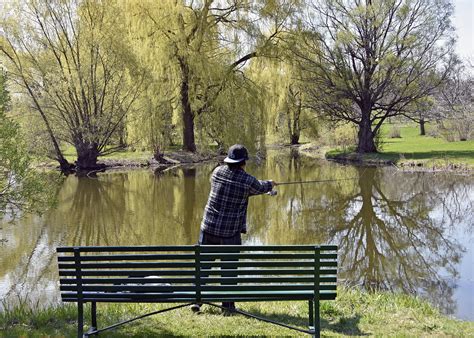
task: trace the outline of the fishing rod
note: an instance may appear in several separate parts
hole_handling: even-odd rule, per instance
[[[332,182],[341,181],[358,179],[358,177],[350,177],[352,178],[336,179],[319,180],[315,180],[297,181],[292,181],[277,183],[277,186],[280,185],[302,184],[309,183],[313,183]]]
[[[353,178],[338,179],[318,180],[297,181],[291,181],[279,183],[275,186],[284,185],[298,184],[315,183],[333,182],[340,181],[351,180],[358,179],[358,177],[351,177]],[[276,196],[278,191],[274,190],[269,191],[271,192],[266,193],[271,196]]]

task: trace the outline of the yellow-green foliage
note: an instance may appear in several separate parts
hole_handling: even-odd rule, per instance
[[[237,49],[240,42],[236,39],[234,44],[224,44],[221,37],[250,24],[245,18],[238,22],[227,31],[219,31],[220,24],[210,13],[211,1],[206,1],[199,5],[186,6],[179,2],[171,2],[141,1],[124,4],[126,19],[130,28],[130,36],[139,59],[148,72],[146,93],[139,100],[139,107],[128,117],[128,136],[131,142],[135,142],[148,147],[164,146],[175,141],[179,141],[176,131],[183,127],[181,117],[185,100],[182,90],[183,82],[188,86],[188,98],[194,118],[195,127],[199,142],[203,145],[216,142],[219,146],[237,142],[247,143],[252,147],[262,142],[263,124],[261,120],[261,108],[258,88],[251,83],[239,72],[232,70],[232,63],[238,58]],[[252,7],[246,2],[242,2],[235,8],[243,13]]]
[[[335,126],[326,125],[322,130],[320,141],[322,144],[327,145],[333,147],[341,148],[345,150],[355,146],[357,143],[357,129],[354,125],[347,123],[343,124],[339,124]]]
[[[263,108],[265,113],[265,122],[267,126],[267,141],[270,143],[289,143],[291,134],[294,133],[302,133],[308,138],[319,136],[318,123],[315,117],[315,113],[306,107],[306,92],[304,83],[301,80],[301,70],[298,65],[292,63],[290,57],[286,57],[278,60],[262,58],[254,61],[248,71],[249,76],[261,87],[262,93]],[[298,125],[294,126],[297,119]]]
[[[7,215],[11,217],[22,211],[42,211],[52,203],[52,191],[51,186],[46,187],[47,183],[47,179],[46,175],[37,173],[31,166],[31,159],[27,152],[18,124],[13,121],[6,116],[6,112],[10,102],[8,91],[6,89],[6,76],[0,68],[0,217]]]
[[[99,2],[93,1],[58,0],[50,3],[34,0],[29,0],[13,6],[10,16],[17,15],[17,22],[9,21],[2,22],[2,31],[5,39],[0,48],[13,77],[21,98],[41,117],[44,126],[53,142],[63,141],[75,146],[77,150],[82,149],[90,149],[101,154],[106,146],[116,144],[123,126],[126,114],[139,93],[142,82],[142,69],[136,64],[134,55],[129,47],[125,26],[119,15],[121,10],[113,0]],[[61,158],[59,147],[56,146],[56,157]]]

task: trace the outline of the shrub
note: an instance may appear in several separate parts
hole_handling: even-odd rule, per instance
[[[401,130],[399,126],[397,125],[393,125],[390,130],[389,133],[389,138],[401,138]]]

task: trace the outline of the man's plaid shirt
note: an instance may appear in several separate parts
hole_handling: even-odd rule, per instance
[[[230,169],[227,165],[223,165],[216,168],[213,172],[211,178],[211,189],[208,201],[204,212],[204,216],[201,225],[201,230],[212,235],[222,237],[231,237],[243,231],[246,231],[246,216],[249,196],[261,194],[271,191],[272,187],[271,181],[260,181],[247,173],[242,169]]]

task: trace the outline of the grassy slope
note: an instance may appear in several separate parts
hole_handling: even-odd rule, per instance
[[[474,322],[463,322],[443,316],[426,302],[414,297],[384,293],[376,293],[370,294],[354,290],[340,290],[337,301],[323,302],[321,307],[323,336],[359,336],[366,335],[407,337],[416,336],[474,336]],[[100,335],[103,337],[214,336],[291,336],[304,335],[291,330],[240,316],[226,317],[221,316],[219,310],[205,307],[202,314],[196,315],[186,308],[147,318]],[[66,306],[33,313],[20,310],[0,314],[0,336],[13,337],[75,336],[75,306]],[[307,304],[303,302],[278,302],[276,303],[245,303],[237,304],[243,309],[294,325],[305,326],[307,321]],[[100,304],[98,308],[99,318],[99,325],[109,324],[162,307],[161,305],[129,304],[116,304],[108,305]]]

